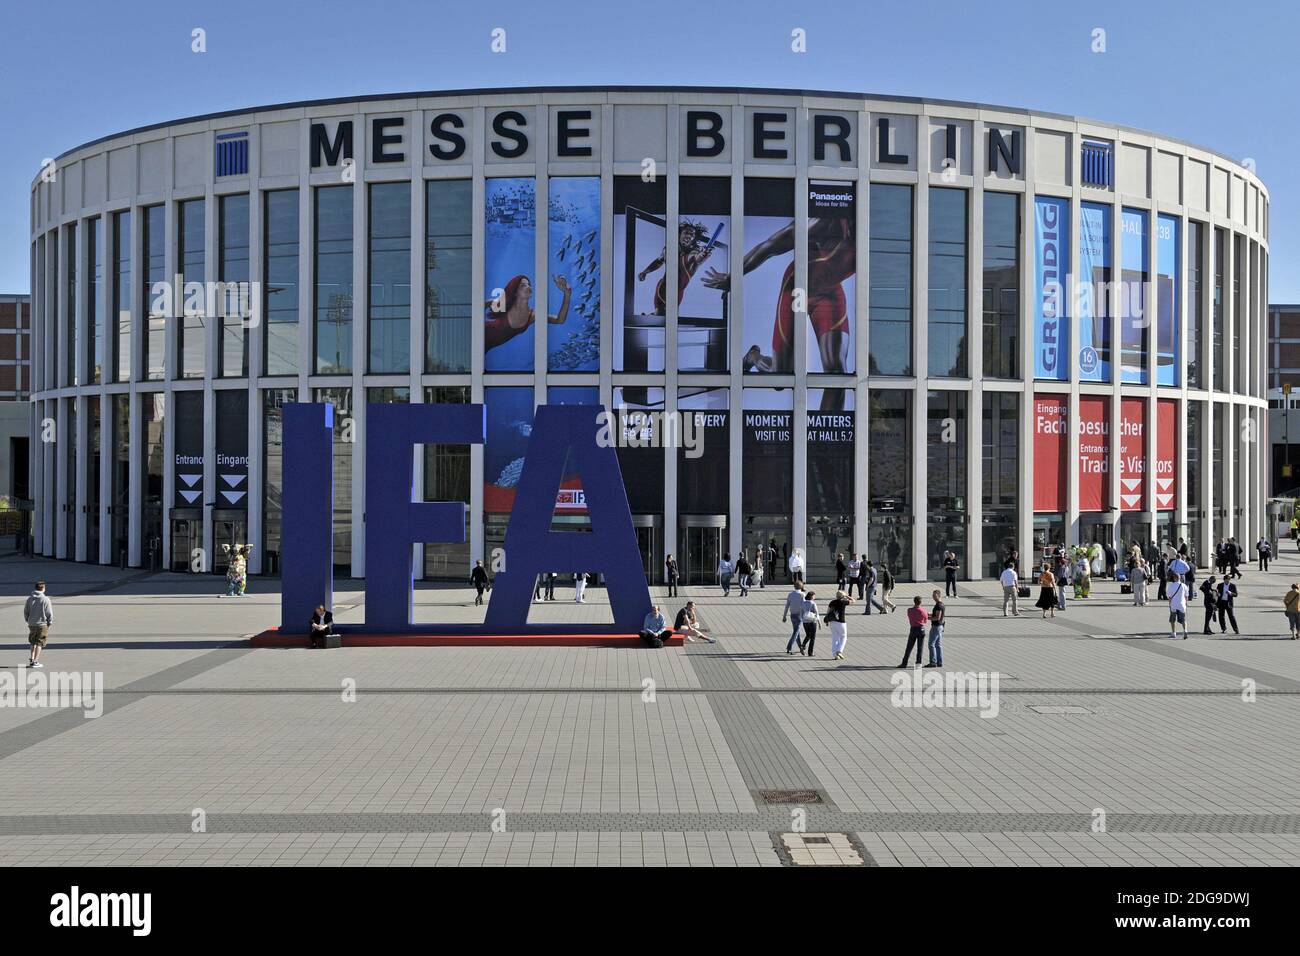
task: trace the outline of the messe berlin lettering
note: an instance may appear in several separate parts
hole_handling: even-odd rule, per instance
[[[537,408],[505,538],[505,565],[496,575],[484,626],[413,625],[414,545],[427,542],[465,542],[467,507],[463,502],[428,502],[417,499],[414,477],[414,456],[418,445],[484,444],[487,433],[484,405],[371,404],[366,407],[365,494],[365,624],[339,627],[340,632],[400,634],[476,633],[513,634],[543,630],[527,624],[537,575],[546,572],[602,572],[608,587],[614,625],[565,626],[565,633],[637,632],[651,602],[615,449],[596,440],[603,408],[593,405],[546,405]],[[295,475],[293,493],[283,496],[281,631],[301,634],[315,605],[332,606],[333,406],[296,402],[283,408],[284,466]],[[590,518],[591,532],[551,531],[555,507],[575,507],[581,500]],[[582,492],[560,494],[567,461],[582,478]]]

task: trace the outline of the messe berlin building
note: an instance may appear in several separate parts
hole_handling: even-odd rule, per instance
[[[673,552],[691,584],[712,581],[719,556],[774,542],[780,554],[804,548],[812,580],[826,580],[838,552],[863,551],[905,580],[940,577],[944,551],[955,551],[964,578],[990,577],[1013,546],[1025,560],[1045,543],[1189,541],[1204,562],[1218,537],[1253,541],[1266,524],[1264,370],[1269,197],[1248,163],[1144,131],[1032,110],[865,94],[698,88],[542,88],[417,93],[294,103],[183,119],[102,138],[47,162],[31,185],[31,239],[34,330],[35,546],[42,555],[105,564],[221,571],[224,544],[252,543],[252,572],[278,573],[283,498],[294,493],[294,463],[283,456],[281,420],[287,402],[334,403],[334,561],[338,573],[364,576],[365,526],[363,466],[368,402],[484,403],[488,433],[484,446],[426,446],[416,455],[417,496],[469,503],[466,543],[420,546],[425,577],[459,579],[501,545],[538,404],[605,404],[647,573]],[[570,474],[556,499],[555,526],[581,532],[586,517],[580,474]]]

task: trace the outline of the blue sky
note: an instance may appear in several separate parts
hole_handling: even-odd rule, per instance
[[[1300,133],[1294,120],[1300,5],[1279,0],[1202,3],[1150,0],[1062,5],[1036,0],[819,3],[580,0],[474,3],[361,0],[178,2],[174,0],[68,0],[56,7],[8,0],[2,12],[4,55],[0,57],[0,109],[7,148],[0,152],[0,293],[28,290],[29,185],[42,159],[103,135],[183,116],[301,99],[465,87],[590,84],[773,86],[923,96],[1036,108],[1147,128],[1240,158],[1252,157],[1272,196],[1272,301],[1300,302],[1300,278],[1290,266],[1299,254]],[[499,26],[507,30],[507,53],[489,52],[490,31]],[[798,26],[807,32],[808,53],[792,54],[789,34]],[[208,52],[191,53],[191,29],[206,29]],[[1107,32],[1107,52],[1091,52],[1091,31],[1098,26]]]

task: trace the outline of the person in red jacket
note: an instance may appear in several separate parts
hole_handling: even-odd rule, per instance
[[[921,665],[922,650],[925,644],[925,627],[929,620],[929,615],[922,606],[922,599],[919,595],[914,597],[912,607],[908,609],[907,616],[909,623],[909,632],[908,641],[900,668],[906,668],[914,644],[916,648],[916,665]]]

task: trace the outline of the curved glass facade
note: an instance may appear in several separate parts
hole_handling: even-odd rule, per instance
[[[598,400],[617,414],[619,452],[647,574],[657,581],[671,553],[689,583],[711,582],[719,555],[774,551],[768,575],[784,581],[787,556],[802,548],[812,579],[831,579],[837,554],[860,553],[891,566],[899,580],[934,580],[951,550],[965,579],[996,576],[1006,555],[1064,541],[1187,542],[1203,557],[1221,535],[1252,541],[1266,522],[1258,456],[1267,441],[1263,377],[1269,194],[1252,172],[1219,155],[1152,134],[1016,110],[856,95],[597,90],[505,91],[300,104],[159,126],[88,145],[59,158],[57,178],[32,183],[36,418],[55,425],[35,463],[37,549],[52,557],[197,572],[222,570],[222,544],[252,542],[254,573],[277,573],[282,501],[293,477],[279,440],[283,406],[296,400],[336,403],[334,558],[337,574],[364,576],[365,405],[377,402],[485,403],[487,444],[428,448],[417,458],[417,485],[428,499],[469,503],[468,544],[426,546],[424,573],[457,580],[502,542],[536,404]],[[554,527],[581,531],[587,518],[578,474],[561,484]],[[249,138],[247,167],[213,164],[219,136]]]

